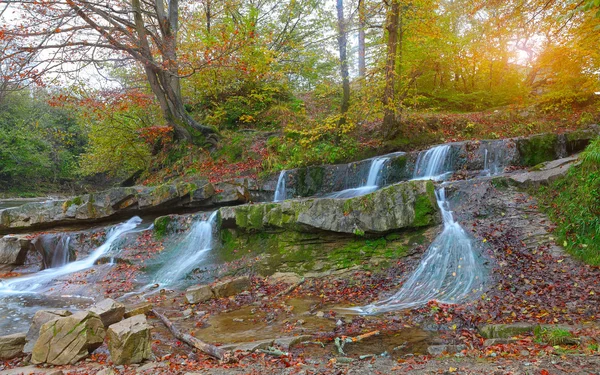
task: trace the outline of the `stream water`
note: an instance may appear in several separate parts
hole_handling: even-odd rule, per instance
[[[134,217],[126,222],[115,226],[108,231],[106,241],[85,258],[80,260],[68,263],[58,267],[49,268],[33,274],[0,281],[0,334],[26,331],[31,318],[36,311],[45,308],[65,308],[73,310],[84,308],[93,302],[90,298],[84,296],[56,295],[52,292],[58,283],[68,283],[63,279],[69,275],[92,268],[99,259],[112,251],[119,238],[128,233],[135,232],[142,220],[138,217]]]
[[[382,169],[390,159],[390,156],[381,156],[383,157],[372,158],[367,178],[361,186],[347,189],[325,195],[326,198],[350,198],[368,194],[380,188],[381,175]]]

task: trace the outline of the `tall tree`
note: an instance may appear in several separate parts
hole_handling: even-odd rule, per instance
[[[28,68],[19,75],[25,79],[38,79],[45,73],[62,73],[110,62],[122,62],[126,59],[134,60],[142,66],[148,83],[162,110],[163,116],[168,125],[172,126],[177,140],[192,141],[190,130],[193,129],[214,140],[215,132],[212,128],[198,123],[186,111],[181,92],[181,78],[192,74],[201,67],[182,60],[178,55],[178,40],[180,13],[180,0],[108,0],[15,0],[8,3],[18,8],[19,22],[9,22],[0,27],[0,37],[13,46],[14,52],[0,56],[1,61],[18,58],[22,60],[35,56]]]
[[[385,27],[387,35],[387,47],[385,69],[385,86],[382,100],[384,108],[383,131],[385,136],[390,136],[392,132],[393,128],[397,121],[395,101],[396,75],[396,60],[398,48],[398,36],[400,16],[400,0],[389,0],[386,18]]]
[[[343,93],[341,107],[341,115],[340,124],[345,123],[345,116],[349,108],[350,100],[350,86],[347,53],[347,23],[344,14],[344,5],[343,0],[337,0],[336,5],[338,24],[338,44],[340,59],[340,67],[343,89]]]
[[[360,77],[366,77],[366,45],[365,41],[366,37],[366,9],[365,0],[359,0],[358,5],[359,22],[358,45],[358,68]]]

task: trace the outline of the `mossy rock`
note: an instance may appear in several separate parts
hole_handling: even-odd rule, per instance
[[[540,134],[529,137],[520,139],[517,140],[517,145],[520,157],[521,166],[531,167],[547,161],[553,160],[558,157],[557,152],[559,145],[559,136],[555,134]]]

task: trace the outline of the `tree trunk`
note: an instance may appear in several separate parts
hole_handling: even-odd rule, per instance
[[[336,4],[338,21],[338,42],[340,57],[340,63],[341,75],[343,83],[343,92],[341,108],[341,112],[340,125],[345,123],[345,117],[349,108],[350,92],[350,87],[347,54],[347,37],[346,24],[344,16],[344,9],[343,0],[337,0]]]
[[[386,18],[386,28],[388,36],[387,45],[385,76],[386,81],[384,90],[383,101],[384,108],[383,131],[384,137],[388,137],[392,135],[393,128],[396,122],[395,95],[395,66],[397,51],[398,33],[400,9],[399,0],[392,0],[392,3],[388,10]]]
[[[366,17],[365,0],[359,0],[358,6],[359,18],[359,23],[358,46],[358,61],[359,77],[366,77],[366,50],[365,41]]]

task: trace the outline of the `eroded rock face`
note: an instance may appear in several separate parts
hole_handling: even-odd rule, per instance
[[[139,363],[152,357],[151,344],[151,326],[148,324],[144,315],[137,315],[110,326],[107,331],[108,339],[108,345],[112,361],[117,365]]]
[[[246,203],[251,197],[248,187],[248,183],[240,184],[233,182],[214,185],[205,180],[199,180],[194,182],[169,184],[153,187],[140,186],[134,187],[120,187],[97,193],[83,195],[66,200],[50,201],[38,203],[30,203],[18,207],[5,209],[0,211],[0,233],[15,229],[38,228],[45,228],[53,226],[78,222],[95,222],[105,220],[112,217],[130,216],[153,212],[157,212],[182,208],[211,207],[225,205]]]
[[[15,267],[24,264],[26,259],[28,250],[30,246],[30,240],[20,236],[5,236],[0,239],[0,271],[10,271]]]
[[[108,298],[94,305],[90,310],[91,311],[99,315],[105,327],[107,327],[122,320],[124,316],[125,312],[125,305],[114,300],[109,298]]]
[[[24,353],[31,353],[36,342],[39,337],[41,327],[46,323],[53,320],[72,315],[71,311],[65,310],[41,310],[36,312],[32,320],[32,322],[26,336],[26,343],[24,349]]]
[[[40,328],[40,335],[34,346],[31,361],[35,364],[47,363],[53,365],[61,365],[74,364],[85,358],[103,343],[105,336],[105,329],[99,315],[89,311],[85,311],[47,322]]]
[[[12,335],[4,336],[0,336],[0,360],[6,360],[11,359],[17,357],[23,353],[23,349],[25,344],[26,333],[18,333]]]
[[[247,231],[256,231],[281,228],[307,232],[322,230],[346,234],[383,233],[395,231],[400,229],[424,227],[440,223],[441,219],[436,200],[434,186],[431,181],[408,181],[392,185],[363,196],[346,199],[338,199],[320,198],[228,207],[220,208],[222,227],[236,228]]]

